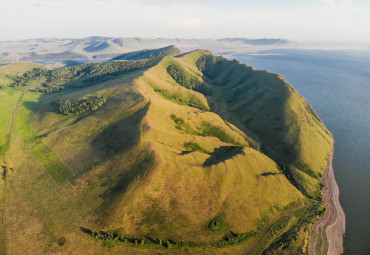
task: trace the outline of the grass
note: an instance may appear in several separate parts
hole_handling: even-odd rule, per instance
[[[8,148],[9,146],[9,128],[11,116],[14,108],[19,101],[22,94],[22,92],[20,91],[16,91],[10,88],[5,88],[7,89],[0,90],[0,123],[2,123],[0,126],[0,155],[4,154]]]
[[[184,121],[184,119],[178,117],[174,114],[171,114],[170,116],[171,120],[173,120],[176,125],[175,124],[175,128],[186,133],[195,135],[199,136],[202,135],[201,133],[193,129],[188,123]],[[190,144],[187,146],[191,146]]]
[[[83,116],[90,119],[90,123],[85,123],[82,129],[83,120],[72,124],[77,118],[59,115],[55,113],[51,104],[55,99],[72,94],[77,95],[81,93],[90,94],[97,86],[81,89],[77,93],[66,90],[59,94],[47,95],[25,91],[25,94],[17,110],[9,148],[6,154],[6,160],[14,164],[15,173],[10,180],[11,185],[6,193],[6,208],[13,211],[12,216],[17,217],[18,224],[9,222],[8,228],[10,235],[7,242],[10,249],[16,253],[27,250],[35,252],[42,247],[50,247],[55,242],[59,245],[61,238],[66,235],[66,243],[70,243],[69,234],[84,218],[92,217],[93,213],[99,206],[100,201],[96,199],[105,190],[98,186],[96,190],[79,185],[80,189],[77,193],[71,184],[72,180],[81,169],[81,164],[77,164],[70,160],[71,156],[76,158],[76,162],[80,162],[81,156],[81,145],[84,151],[88,143],[81,143],[81,139],[88,134],[93,137],[102,129],[96,129],[99,120],[94,117]],[[118,77],[115,82],[108,82],[99,86],[108,92],[120,83],[120,89],[114,92],[116,96],[111,98],[112,102],[104,108],[111,108],[108,114],[102,113],[100,108],[95,114],[103,114],[110,122],[102,125],[108,126],[117,117],[130,115],[126,113],[128,108],[133,110],[140,105],[140,98],[131,93],[124,97],[124,104],[122,105],[122,100],[116,101],[115,98],[120,98],[125,93],[129,93],[129,88],[122,84],[122,80],[126,80]],[[18,100],[20,91],[9,88],[9,93],[2,98],[1,103],[7,102],[13,110],[17,97],[12,101],[11,93],[18,93]],[[18,237],[23,231],[36,233],[43,238],[36,240],[32,238],[27,240]],[[19,209],[19,204],[24,204],[30,215]],[[67,133],[55,134],[56,130],[60,131],[67,128],[71,130]],[[96,158],[87,153],[86,157],[94,164]],[[55,143],[55,138],[60,135],[63,140]],[[17,236],[17,246],[10,237]],[[5,123],[9,123],[9,112],[7,116],[1,115],[1,117],[8,118]],[[73,250],[80,250],[76,246]],[[28,224],[31,220],[34,224]],[[41,226],[39,233],[37,228]],[[90,129],[95,131],[90,133]]]
[[[154,91],[156,92],[165,98],[165,99],[170,100],[179,104],[185,105],[199,109],[206,111],[210,110],[207,106],[203,104],[201,100],[191,94],[187,96],[180,92],[172,92],[167,90],[154,87]]]
[[[222,141],[225,142],[229,143],[236,144],[235,140],[231,137],[221,128],[213,125],[207,122],[202,122],[201,127],[201,134],[204,136],[212,136],[216,137]]]
[[[214,103],[224,106],[223,108],[215,107],[215,111],[223,117],[234,122],[239,128],[246,131],[257,140],[262,142],[262,151],[281,165],[294,167],[306,174],[299,178],[294,175],[291,180],[303,193],[313,198],[319,190],[319,181],[311,181],[311,177],[318,178],[327,164],[325,154],[331,151],[333,143],[331,135],[312,108],[281,76],[264,71],[254,71],[248,66],[235,62],[229,61],[223,58],[206,54],[197,58],[196,66],[202,71],[204,80],[211,84],[215,84],[223,90],[218,93]],[[231,112],[223,111],[226,106]]]
[[[295,252],[297,247],[303,243],[311,217],[317,217],[323,213],[322,208],[309,207],[316,203],[308,197],[315,197],[321,190],[318,178],[326,162],[332,139],[330,134],[301,97],[279,76],[265,72],[254,71],[242,64],[217,58],[214,64],[208,64],[211,72],[198,70],[197,62],[208,51],[195,51],[178,57],[165,57],[152,68],[96,80],[88,86],[69,87],[49,94],[36,93],[25,90],[17,111],[11,138],[7,140],[9,118],[23,91],[7,87],[0,90],[0,112],[0,147],[9,140],[5,159],[15,170],[4,193],[6,204],[7,247],[10,253],[91,253],[108,254],[113,252],[130,254],[151,253],[157,249],[164,253],[183,253],[212,254],[220,252],[239,254],[249,250],[257,254],[266,249],[281,249],[272,243],[295,243],[287,250]],[[106,97],[107,101],[97,110],[78,114],[63,115],[56,112],[53,103],[60,100],[85,98]],[[214,93],[206,95],[176,83],[167,71],[171,62],[181,66],[182,70],[210,88]],[[26,70],[24,64],[17,66],[0,66],[0,75]],[[80,226],[90,229],[104,229],[81,236]],[[46,80],[34,79],[29,84],[30,88],[36,88]],[[253,144],[259,151],[249,146],[254,140],[260,144]],[[121,228],[119,235],[113,232]]]
[[[21,102],[21,106],[17,109],[16,116],[16,121],[19,126],[19,130],[18,130],[21,134],[36,158],[40,161],[48,172],[53,176],[54,180],[60,183],[66,182],[71,176],[69,171],[61,162],[56,154],[38,138],[31,128],[29,124],[30,120],[30,115],[33,109],[26,108]],[[25,100],[29,102],[37,102],[39,95],[29,93],[25,95]]]
[[[210,153],[207,151],[198,144],[193,142],[187,142],[185,143],[184,144],[184,148],[189,149],[192,151],[198,151],[204,153]]]

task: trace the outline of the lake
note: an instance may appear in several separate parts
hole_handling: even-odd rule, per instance
[[[345,254],[365,255],[370,254],[370,161],[369,153],[370,131],[370,51],[320,50],[272,50],[259,53],[276,55],[263,55],[235,54],[231,55],[240,61],[253,66],[257,69],[283,74],[286,79],[313,107],[333,135],[335,140],[334,169],[335,175],[340,191],[340,201],[346,215],[346,234],[344,240]]]

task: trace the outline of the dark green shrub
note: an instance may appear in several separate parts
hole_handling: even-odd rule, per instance
[[[172,114],[171,113],[170,118],[178,125],[180,126],[185,124],[183,123],[185,123],[183,119],[177,117],[176,115]]]
[[[239,244],[250,239],[251,238],[255,237],[257,234],[257,232],[255,231],[249,231],[251,232],[241,233],[243,234],[238,234],[231,232],[224,236],[224,238],[214,243],[213,242],[213,246],[220,248],[229,246]]]
[[[154,239],[150,237],[136,238],[127,238],[121,235],[115,231],[111,232],[99,231],[95,232],[84,228],[80,228],[84,233],[103,241],[105,245],[112,245],[117,241],[139,245],[139,244],[147,246],[150,245],[156,245],[168,248],[172,248],[180,247],[184,248],[191,247],[204,247],[211,246],[219,248],[235,245],[250,239],[257,235],[257,231],[252,231],[244,233],[239,234],[231,232],[227,234],[221,239],[210,243],[205,242],[183,241],[185,240],[176,241],[169,239],[168,240]],[[218,218],[222,220],[221,218],[217,217],[214,220]]]
[[[234,144],[236,143],[234,139],[227,134],[226,133],[222,128],[215,126],[207,122],[202,122],[201,127],[203,137],[204,136],[212,136],[216,137],[222,141]]]
[[[167,68],[167,71],[170,76],[180,85],[198,92],[202,93],[206,95],[210,95],[212,92],[212,90],[204,84],[196,77],[186,73],[185,71],[179,64],[175,63],[171,63]]]
[[[161,95],[166,99],[175,102],[179,104],[186,105],[202,110],[207,111],[211,110],[205,105],[203,103],[200,99],[193,95],[187,96],[188,97],[181,95],[183,94],[176,93],[159,88],[154,87],[154,91]]]
[[[225,60],[221,57],[210,55],[202,55],[204,56],[200,57],[196,63],[197,68],[204,74],[208,77],[213,78],[214,78],[218,75],[220,71],[221,65],[222,60]]]
[[[300,161],[301,162],[296,162],[295,165],[299,170],[303,172],[316,179],[320,178],[316,175],[316,174],[309,166],[309,165],[304,162]]]
[[[222,229],[224,225],[224,223],[221,217],[217,216],[219,217],[216,217],[210,221],[208,225],[209,229],[213,231],[217,231]]]
[[[209,153],[198,144],[193,142],[186,142],[185,144],[184,142],[184,147],[193,151],[199,151],[205,153]]]
[[[179,84],[183,86],[188,87],[188,83],[186,75],[184,70],[180,65],[173,63],[167,67],[167,71],[172,78]]]

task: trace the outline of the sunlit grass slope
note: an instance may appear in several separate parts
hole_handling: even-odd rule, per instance
[[[126,193],[115,209],[108,214],[104,224],[111,228],[116,227],[124,229],[127,235],[151,236],[164,239],[199,241],[212,241],[220,239],[230,231],[241,233],[257,230],[259,220],[274,207],[283,208],[291,203],[304,199],[300,193],[279,171],[276,163],[258,151],[249,146],[245,134],[233,125],[226,122],[218,115],[208,111],[207,99],[201,94],[176,84],[167,72],[167,67],[174,62],[178,63],[190,74],[196,75],[199,71],[193,66],[186,63],[180,58],[165,58],[156,66],[147,71],[135,83],[139,90],[150,103],[147,113],[143,120],[145,131],[141,138],[141,143],[147,145],[154,152],[155,166],[141,186],[135,186]],[[207,227],[210,221],[217,216],[222,217],[226,225],[221,231],[213,232]],[[203,103],[206,111],[186,104],[188,97]],[[175,93],[177,98],[167,97]],[[165,90],[165,94],[158,91]],[[193,145],[189,150],[189,144]]]
[[[41,65],[25,62],[17,62],[19,63],[5,64],[1,64],[0,67],[0,124],[0,154],[1,156],[9,145],[9,127],[13,109],[21,99],[23,93],[19,90],[14,90],[8,86],[14,82],[5,75],[12,74],[21,74],[27,71],[31,70],[36,67],[42,67]]]
[[[9,169],[15,169],[7,178],[8,182],[5,191],[5,217],[6,247],[10,254],[31,254],[56,252],[82,254],[89,253],[89,244],[77,240],[85,237],[78,227],[89,225],[89,222],[97,222],[100,209],[106,200],[110,200],[115,196],[107,191],[113,190],[120,175],[124,175],[128,184],[137,174],[133,165],[146,159],[147,152],[138,145],[140,123],[146,104],[142,96],[133,89],[132,80],[141,75],[143,71],[135,71],[107,81],[82,87],[66,89],[57,93],[44,94],[28,91],[28,86],[17,89],[7,88],[13,93],[24,93],[16,110],[10,144],[6,150],[5,158]],[[90,112],[80,115],[64,115],[56,112],[55,101],[67,98],[73,100],[102,94],[109,99],[98,111]],[[12,97],[8,95],[3,101],[10,102],[8,108],[12,113],[16,104],[10,105]],[[90,252],[101,250],[90,247]],[[125,174],[132,175],[129,179]],[[34,83],[41,82],[36,79]],[[105,193],[110,195],[107,199]]]
[[[12,88],[5,75],[28,71],[23,64],[4,74],[6,86],[0,93],[4,110],[0,127],[0,144],[8,167],[14,169],[4,192],[5,202],[4,214],[7,251],[11,254],[43,253],[86,254],[151,254],[156,253],[213,254],[223,252],[231,254],[258,254],[285,232],[288,250],[306,249],[309,218],[317,212],[320,204],[308,197],[316,197],[320,190],[318,178],[333,143],[330,134],[307,103],[282,77],[266,72],[256,71],[235,61],[227,61],[213,56],[207,51],[200,50],[177,57],[165,57],[153,67],[144,67],[82,82],[66,83],[63,89],[49,93],[33,92],[34,88],[45,86],[46,78],[37,77],[27,82],[25,87]],[[56,103],[67,99],[77,102],[96,97],[107,99],[99,108],[80,114],[60,114]],[[121,237],[120,241],[103,241],[93,237],[94,231],[104,231]],[[9,146],[4,146],[7,140],[12,112],[15,113]]]

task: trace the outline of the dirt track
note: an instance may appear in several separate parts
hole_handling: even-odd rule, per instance
[[[1,166],[4,166],[7,171],[9,171],[4,178],[2,186],[2,192],[1,203],[0,211],[1,211],[0,215],[1,219],[0,226],[0,253],[1,255],[5,255],[7,253],[6,250],[6,225],[4,222],[4,216],[6,204],[6,190],[7,184],[9,180],[13,173],[13,168],[8,167],[7,162],[6,158],[5,160],[5,155],[6,151],[3,151],[5,152],[1,155],[1,159],[2,161]],[[18,101],[14,107],[11,114],[9,122],[8,141],[9,146],[10,146],[11,138],[12,131],[17,111],[20,104],[24,95],[24,89]]]
[[[333,149],[323,176],[322,181],[325,185],[323,192],[323,198],[327,210],[323,217],[313,226],[311,233],[309,245],[309,254],[323,254],[334,255],[343,253],[343,236],[345,232],[345,215],[339,201],[339,190],[335,179],[332,164],[334,151]]]

